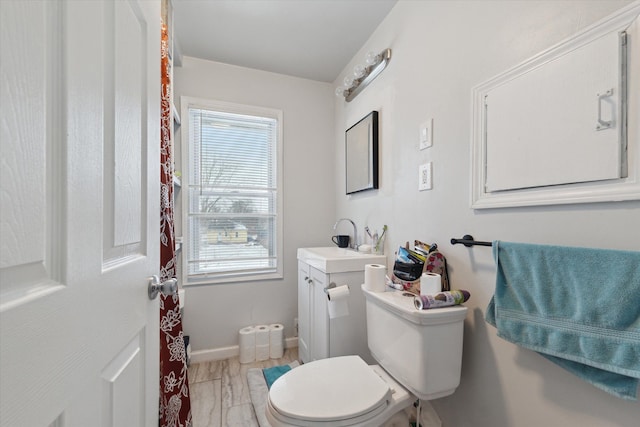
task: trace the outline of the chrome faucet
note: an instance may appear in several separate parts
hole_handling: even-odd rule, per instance
[[[350,222],[353,227],[353,238],[349,246],[351,249],[358,250],[358,241],[357,228],[355,224],[351,219],[345,218],[341,218],[334,224],[333,228],[334,232],[341,221],[346,221]]]

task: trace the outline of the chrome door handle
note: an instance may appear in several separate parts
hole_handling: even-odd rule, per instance
[[[178,288],[178,282],[176,278],[170,279],[161,283],[159,277],[156,275],[152,275],[154,276],[149,277],[148,288],[148,295],[151,300],[155,299],[160,291],[165,296],[173,295],[177,292]]]

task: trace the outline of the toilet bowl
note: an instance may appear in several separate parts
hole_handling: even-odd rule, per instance
[[[306,426],[341,427],[380,426],[398,412],[411,405],[415,398],[378,365],[371,366],[358,356],[343,356],[310,362],[290,371],[275,381],[270,390],[267,405],[267,418],[273,427],[297,427]]]
[[[418,399],[429,400],[453,394],[459,383],[461,368],[463,322],[468,308],[460,306],[429,310],[416,310],[412,299],[397,291],[376,293],[363,289],[366,300],[368,345],[373,357],[380,365],[369,365],[358,356],[343,356],[309,362],[286,373],[273,383],[268,396],[266,415],[272,427],[373,427],[384,426],[388,420],[393,426],[397,424],[394,417]]]

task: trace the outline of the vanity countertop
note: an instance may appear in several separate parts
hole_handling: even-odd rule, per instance
[[[356,271],[364,271],[365,265],[370,264],[381,264],[386,265],[386,257],[383,255],[376,255],[369,253],[358,252],[354,250],[346,248],[330,247],[317,247],[313,248],[299,248],[297,252],[297,258],[313,267],[318,269],[326,273],[336,273]]]

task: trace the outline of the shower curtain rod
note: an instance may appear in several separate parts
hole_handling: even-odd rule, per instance
[[[452,238],[450,242],[451,242],[452,245],[458,244],[462,244],[466,247],[479,246],[492,246],[492,242],[480,241],[475,241],[473,237],[473,236],[467,234],[462,237],[462,239],[460,239]]]

